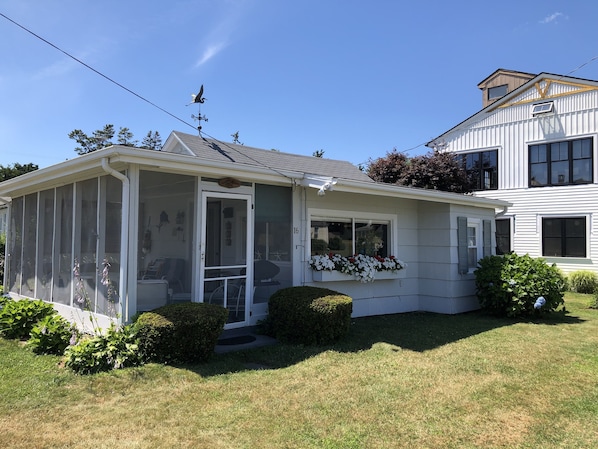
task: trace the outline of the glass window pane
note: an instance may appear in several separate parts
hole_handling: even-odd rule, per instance
[[[580,160],[573,160],[573,183],[577,184],[588,183],[592,182],[592,165],[590,159],[584,159]]]
[[[510,252],[511,244],[510,219],[501,219],[496,221],[496,254],[499,255],[506,254]]]
[[[569,184],[569,165],[568,161],[562,161],[560,162],[553,162],[551,165],[551,184],[555,185]]]
[[[530,170],[530,175],[531,179],[530,186],[543,186],[547,185],[548,178],[547,167],[546,163],[536,164],[531,165]]]
[[[313,219],[311,225],[311,255],[326,254],[331,252],[340,254],[344,256],[349,256],[353,254],[353,240],[352,225],[350,219],[335,219],[333,221]]]
[[[377,256],[386,257],[388,254],[388,224],[374,223],[373,222],[355,222],[355,252],[359,254],[363,254],[371,256]]]
[[[568,154],[568,142],[561,142],[559,143],[555,143],[551,144],[550,149],[551,147],[551,154],[550,152],[552,162],[561,161],[567,161],[569,157]]]
[[[553,237],[547,238],[545,237],[543,240],[543,256],[552,257],[559,257],[562,255],[561,250],[561,238],[551,238]]]

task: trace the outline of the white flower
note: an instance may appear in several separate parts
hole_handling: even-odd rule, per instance
[[[361,282],[372,282],[375,278],[377,271],[396,271],[405,268],[406,264],[392,256],[386,257],[358,254],[347,258],[338,254],[329,254],[327,255],[313,255],[309,261],[310,268],[315,271],[331,271],[335,270],[353,276],[357,280]]]

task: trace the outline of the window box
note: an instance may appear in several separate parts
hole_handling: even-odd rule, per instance
[[[312,278],[314,282],[337,282],[356,281],[357,279],[351,275],[336,270],[330,271],[326,270],[318,271],[312,271]],[[377,272],[374,278],[374,281],[381,280],[397,279],[405,277],[405,268],[397,271],[381,271]]]

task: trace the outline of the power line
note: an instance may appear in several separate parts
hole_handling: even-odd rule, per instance
[[[197,130],[196,126],[187,122],[154,103],[141,95],[135,92],[101,72],[92,67],[46,39],[42,37],[0,12],[0,16],[1,16],[12,23],[55,49],[97,74],[124,90],[163,112],[175,119]]]

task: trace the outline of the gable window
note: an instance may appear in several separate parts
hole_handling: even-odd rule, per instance
[[[580,217],[552,218],[542,217],[542,255],[546,257],[586,257],[586,217]]]
[[[502,219],[496,219],[495,223],[496,225],[496,230],[495,234],[496,240],[496,255],[503,255],[509,253],[511,250],[511,218],[504,218]]]
[[[574,140],[533,145],[529,145],[529,186],[534,187],[581,184],[585,184],[593,182],[592,168],[593,164],[593,137]]]
[[[388,257],[392,252],[389,247],[390,220],[366,220],[353,218],[311,217],[311,255],[334,253],[344,256],[350,256],[356,254],[364,254],[370,256]]]
[[[487,93],[488,91],[488,100],[491,100],[503,97],[507,94],[508,87],[505,83],[505,85],[502,85],[488,88]]]
[[[545,103],[541,103],[535,104],[533,105],[531,110],[532,116],[537,116],[537,115],[549,113],[553,111],[553,102],[547,102]]]
[[[473,190],[493,190],[498,189],[498,165],[497,161],[498,151],[496,150],[483,151],[456,155],[457,159],[465,169]]]

